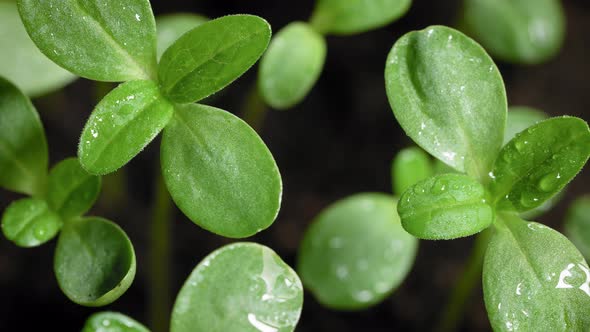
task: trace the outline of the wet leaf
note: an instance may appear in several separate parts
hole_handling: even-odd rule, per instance
[[[135,276],[136,268],[135,254],[131,242],[121,228],[108,220],[96,217],[91,217],[71,221],[66,224],[60,234],[55,254],[54,267],[56,278],[61,289],[70,300],[81,305],[90,306],[103,306],[111,303],[120,297],[130,286]]]
[[[161,147],[161,158],[163,175],[170,194],[179,208],[196,224],[214,233],[227,237],[238,238],[250,236],[270,226],[278,215],[282,191],[282,183],[278,168],[270,152],[256,132],[240,119],[226,111],[203,105],[193,104],[177,107],[174,118],[164,131]]]
[[[429,157],[422,149],[415,147],[411,147],[400,150],[393,160],[391,168],[393,191],[395,195],[401,195],[409,188],[416,183],[429,177],[434,174],[432,163]]]
[[[532,126],[548,118],[548,115],[536,109],[530,107],[522,106],[514,106],[509,108],[507,115],[507,119],[506,128],[504,134],[504,145],[508,143],[512,139],[519,133]]]
[[[575,200],[569,208],[565,221],[565,233],[569,238],[586,258],[586,259],[590,259],[590,195],[586,195]]]
[[[288,25],[276,34],[260,63],[259,78],[259,89],[266,103],[277,109],[284,109],[292,107],[305,98],[321,74],[326,55],[326,44],[323,37],[304,22],[295,22]]]
[[[292,269],[286,264],[269,248],[253,243],[236,243],[221,248],[210,254],[194,269],[179,293],[174,306],[172,315],[171,332],[214,331],[231,331],[258,332],[262,331],[285,332],[293,331],[300,317],[303,301],[303,292],[300,280]]]
[[[479,45],[458,31],[442,26],[432,26],[423,30],[411,32],[400,38],[393,47],[388,57],[385,72],[387,95],[395,116],[408,136],[424,149],[436,157],[457,170],[482,179],[486,177],[501,147],[506,119],[507,102],[503,81],[497,68],[491,59]]]
[[[449,173],[434,176],[418,183],[410,188],[402,195],[398,204],[398,210],[404,229],[418,238],[435,240],[440,239],[452,239],[472,235],[481,231],[491,225],[494,217],[491,206],[486,203],[486,194],[483,186],[470,177],[460,174]]]
[[[208,21],[208,18],[203,16],[189,13],[178,13],[174,14],[170,14],[156,17],[157,36],[157,55],[159,59],[168,47],[172,45],[175,41],[185,33],[202,24]]]
[[[125,315],[115,312],[100,312],[94,314],[88,318],[81,332],[150,332],[147,328],[133,319]]]
[[[40,199],[26,198],[11,203],[5,211],[2,218],[2,231],[6,237],[20,247],[32,247],[40,245],[52,239],[58,233],[62,226],[62,221],[59,216],[50,210],[46,202]]]
[[[310,290],[321,303],[329,308],[345,310],[357,310],[367,308],[384,300],[403,282],[413,263],[417,247],[417,240],[403,229],[396,211],[396,199],[392,196],[376,193],[361,193],[341,200],[326,208],[313,222],[305,234],[298,255],[298,271],[306,288]]]
[[[485,256],[483,271],[483,282],[485,305],[494,331],[588,331],[590,327],[590,287],[590,269],[581,254],[563,235],[541,224],[522,221],[515,215],[502,214],[493,235]]]

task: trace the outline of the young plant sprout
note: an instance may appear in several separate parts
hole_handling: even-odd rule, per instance
[[[483,284],[486,309],[493,329],[499,331],[529,330],[534,331],[589,330],[590,293],[588,289],[590,270],[582,255],[566,237],[544,225],[523,220],[518,214],[537,207],[556,195],[582,169],[590,154],[590,130],[584,120],[565,116],[544,120],[521,132],[503,146],[507,109],[504,85],[498,69],[482,47],[458,31],[442,26],[432,26],[423,30],[408,33],[396,42],[388,57],[385,71],[386,89],[394,115],[408,136],[429,153],[455,169],[457,173],[439,174],[418,183],[405,191],[397,205],[403,228],[420,239],[451,239],[476,234],[490,227],[492,232],[485,256],[483,270]]]

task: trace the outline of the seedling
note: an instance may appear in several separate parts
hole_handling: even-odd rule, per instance
[[[590,130],[583,120],[572,117],[551,118],[529,127],[503,146],[507,107],[505,90],[499,71],[491,59],[478,44],[458,31],[443,26],[433,26],[423,30],[408,33],[395,43],[387,59],[385,74],[387,94],[395,116],[407,134],[421,147],[458,172],[433,176],[414,185],[399,198],[398,211],[403,227],[414,236],[424,239],[452,239],[475,234],[491,226],[492,235],[485,256],[483,271],[483,283],[485,303],[492,327],[499,331],[527,330],[538,331],[567,330],[587,330],[590,326],[590,317],[586,314],[590,308],[590,270],[582,255],[564,236],[544,225],[522,220],[519,214],[537,207],[558,193],[582,168],[590,155]]]
[[[59,163],[48,173],[48,153],[45,135],[38,114],[29,100],[13,85],[0,77],[0,184],[3,188],[31,196],[16,201],[9,205],[2,218],[2,231],[9,240],[22,247],[35,247],[45,243],[60,234],[55,252],[54,269],[59,286],[69,299],[81,305],[98,306],[109,304],[121,296],[128,288],[134,279],[136,268],[135,254],[131,243],[126,234],[117,225],[103,218],[82,216],[92,207],[100,191],[100,177],[88,174],[80,165],[76,158],[65,159]]]

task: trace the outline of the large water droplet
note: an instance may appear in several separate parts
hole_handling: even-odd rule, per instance
[[[560,181],[561,177],[560,173],[550,172],[552,173],[547,174],[540,179],[538,185],[538,187],[541,191],[548,192],[554,191],[558,185]]]
[[[448,189],[448,181],[447,181],[443,179],[438,179],[432,186],[430,190],[432,194],[433,194],[437,195],[442,193],[446,190]]]
[[[539,198],[533,193],[531,193],[523,192],[521,196],[520,202],[522,206],[527,208],[531,208],[535,207],[539,205]]]

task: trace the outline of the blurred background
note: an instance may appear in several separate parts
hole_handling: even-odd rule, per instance
[[[395,120],[386,98],[383,75],[386,56],[394,42],[406,32],[434,24],[455,25],[461,1],[415,0],[407,14],[391,25],[358,35],[327,38],[328,53],[324,70],[314,89],[302,103],[286,111],[269,111],[259,132],[274,155],[283,176],[284,190],[282,208],[277,220],[270,228],[247,240],[261,243],[273,248],[290,266],[295,266],[297,249],[306,228],[318,212],[336,200],[358,192],[391,192],[390,161],[398,150],[412,144]],[[421,241],[414,267],[401,287],[388,299],[371,309],[358,312],[336,312],[320,306],[309,292],[305,294],[304,307],[297,331],[427,331],[433,328],[456,280],[461,274],[473,242],[473,237],[450,241]],[[555,58],[541,65],[519,66],[498,62],[507,88],[509,104],[533,106],[553,116],[574,115],[589,121],[590,51],[590,3],[586,0],[564,0],[568,32],[563,48]],[[68,300],[58,288],[52,269],[54,241],[35,249],[20,249],[2,237],[0,244],[0,331],[79,331],[87,317],[98,310],[77,305]],[[124,187],[106,188],[90,214],[100,215],[115,221],[124,228],[135,246],[137,258],[137,276],[129,291],[113,304],[103,309],[123,312],[144,323],[148,324],[149,268],[149,243],[154,181],[158,172],[159,145],[156,141],[125,167]],[[97,101],[97,86],[86,79],[79,79],[61,90],[34,100],[43,121],[48,138],[51,164],[76,154],[81,129]],[[179,12],[199,13],[212,18],[235,13],[252,13],[268,19],[275,32],[292,21],[308,19],[314,5],[314,0],[286,1],[201,0],[197,1],[151,0],[155,15]],[[172,300],[196,264],[210,252],[231,241],[203,230],[191,222],[174,207],[171,229],[172,244],[170,289]],[[253,68],[208,103],[239,115],[243,112],[246,95],[256,80],[256,68]],[[573,199],[589,191],[590,175],[586,168],[569,186],[564,199],[539,221],[560,230],[566,209]],[[480,285],[470,298],[460,331],[490,331]],[[0,211],[19,196],[0,189]]]

